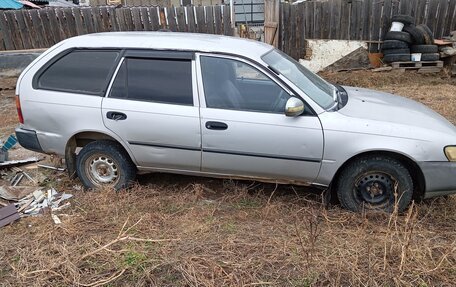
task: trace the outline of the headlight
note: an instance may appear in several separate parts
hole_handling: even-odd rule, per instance
[[[446,156],[449,161],[456,161],[456,146],[448,146],[444,148],[444,151]]]

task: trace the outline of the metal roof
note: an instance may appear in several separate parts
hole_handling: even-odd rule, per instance
[[[0,0],[0,9],[21,9],[23,6],[24,5],[14,0]]]

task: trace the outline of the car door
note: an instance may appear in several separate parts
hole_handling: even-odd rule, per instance
[[[102,103],[102,110],[103,120],[106,127],[122,138],[125,143],[131,150],[139,167],[146,168],[200,171],[201,162],[201,139],[198,102],[196,88],[193,82],[195,66],[193,53],[153,51],[142,51],[132,50],[125,53],[123,58],[112,81],[110,90]]]
[[[312,182],[317,176],[320,168],[323,152],[323,136],[321,124],[317,116],[313,115],[308,109],[303,115],[295,117],[288,117],[284,115],[286,101],[292,96],[290,91],[276,81],[262,68],[243,59],[233,57],[217,55],[199,54],[197,57],[199,62],[198,79],[199,86],[202,139],[202,171],[207,172],[240,176],[257,177]]]

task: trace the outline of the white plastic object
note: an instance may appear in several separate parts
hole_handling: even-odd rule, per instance
[[[391,28],[390,31],[402,31],[403,27],[404,27],[404,23],[398,22],[392,22]]]

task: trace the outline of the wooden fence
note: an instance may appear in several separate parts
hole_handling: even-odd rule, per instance
[[[88,33],[115,31],[153,31],[161,29],[168,29],[172,31],[233,35],[233,30],[231,26],[229,7],[219,6],[181,7],[174,8],[148,7],[116,8],[106,7],[80,8],[50,8],[35,10],[0,11],[0,50],[18,50],[23,49],[46,48],[67,38]]]
[[[295,58],[301,57],[305,54],[304,39],[336,39],[381,41],[390,27],[392,15],[405,14],[414,16],[417,24],[427,24],[433,32],[436,38],[448,35],[450,31],[456,30],[456,0],[329,0],[325,2],[317,1],[309,1],[294,5],[286,3],[281,3],[279,41],[279,47],[285,52]]]

